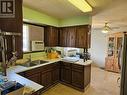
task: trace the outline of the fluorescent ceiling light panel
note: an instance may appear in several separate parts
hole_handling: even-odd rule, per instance
[[[92,7],[84,0],[68,0],[69,2],[79,9],[84,12],[88,12],[92,11]]]

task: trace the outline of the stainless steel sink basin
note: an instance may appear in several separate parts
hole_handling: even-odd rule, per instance
[[[49,61],[40,60],[36,60],[31,62],[33,64],[38,64],[36,65],[40,64],[43,64],[48,62]]]
[[[42,64],[47,63],[49,61],[40,60],[37,60],[29,62],[22,64],[21,65],[21,66],[30,67]]]

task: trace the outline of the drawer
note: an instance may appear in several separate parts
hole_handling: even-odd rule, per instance
[[[30,76],[37,73],[41,72],[41,68],[40,67],[38,68],[32,69],[24,72],[26,77]]]
[[[64,67],[71,67],[71,65],[72,63],[65,62],[61,62],[61,66]]]
[[[83,72],[84,72],[84,66],[76,64],[72,64],[72,70]]]

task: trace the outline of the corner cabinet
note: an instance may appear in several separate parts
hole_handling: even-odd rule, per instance
[[[45,46],[51,47],[58,46],[58,28],[57,27],[49,26],[45,26],[44,29],[44,42]]]
[[[91,42],[90,37],[91,37],[90,34],[91,34],[90,31],[90,26],[88,25],[82,25],[80,26],[76,26],[66,27],[60,28],[60,39],[59,37],[60,41],[60,46],[65,47],[70,47],[85,48],[90,48],[90,40]]]
[[[122,51],[122,44],[124,33],[122,32],[118,32],[120,33],[115,33],[109,34],[107,38],[108,42],[107,55],[107,57],[105,59],[105,69],[109,71],[116,72],[120,72],[119,62],[120,62],[119,58],[121,57],[120,54]]]

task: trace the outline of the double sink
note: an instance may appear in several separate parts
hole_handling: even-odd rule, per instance
[[[49,61],[40,60],[37,60],[29,62],[22,64],[21,65],[21,66],[30,67],[42,64],[48,63]]]

